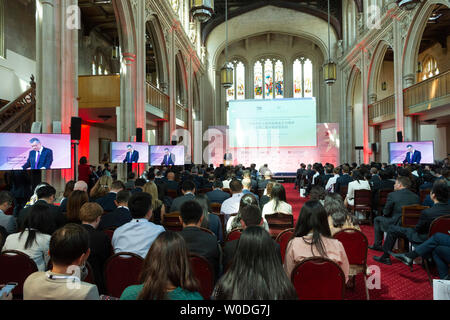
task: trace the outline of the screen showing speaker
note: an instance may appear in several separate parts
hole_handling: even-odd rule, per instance
[[[17,133],[0,133],[0,170],[23,170],[38,169],[42,170],[61,169],[71,169],[71,138],[70,134],[39,134]]]
[[[418,142],[389,142],[389,162],[392,164],[434,164],[434,141],[422,141]]]
[[[111,142],[111,163],[149,163],[148,155],[149,157],[148,151],[149,147],[147,142]]]
[[[180,166],[184,165],[184,157],[185,153],[184,146],[150,146],[150,165],[155,166],[167,166],[171,165]]]

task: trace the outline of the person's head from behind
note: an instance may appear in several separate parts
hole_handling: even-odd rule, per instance
[[[115,180],[111,185],[110,191],[116,193],[122,190],[125,190],[126,188],[123,182],[119,180]]]
[[[138,297],[138,300],[160,300],[167,299],[167,292],[170,287],[180,287],[185,290],[195,292],[199,290],[199,286],[191,268],[188,249],[184,239],[179,233],[168,230],[159,234],[152,244],[145,258],[140,276],[140,282],[144,285]]]
[[[262,216],[260,208],[256,205],[246,205],[240,210],[241,222],[242,226],[244,229],[251,226],[262,226],[263,222]]]
[[[68,198],[68,197],[73,190],[74,192],[75,181],[71,180],[66,183],[63,195],[64,198]]]
[[[136,175],[135,173],[131,171],[132,172],[128,172],[127,176],[127,180],[130,181],[134,180],[136,176]]]
[[[318,200],[310,200],[305,203],[302,208],[300,212],[298,220],[294,230],[294,237],[302,237],[306,236],[312,232],[313,233],[312,237],[311,246],[315,247],[320,255],[326,257],[326,251],[321,237],[326,237],[331,238],[331,232],[329,226],[327,217],[327,213],[325,209]]]
[[[243,189],[248,190],[252,189],[251,188],[251,179],[249,178],[244,178],[242,181]]]
[[[103,214],[103,209],[98,203],[92,202],[87,202],[81,206],[79,217],[81,222],[84,224],[88,224],[94,226],[92,227],[97,228],[100,222],[101,218]]]
[[[254,195],[250,193],[247,193],[241,197],[239,207],[239,212],[241,212],[241,211],[244,207],[253,205],[257,206],[258,205],[258,201]],[[239,214],[238,214],[239,216],[241,215]]]
[[[77,190],[87,192],[88,190],[88,186],[86,182],[81,180],[75,183],[74,188],[73,190],[75,191]]]
[[[280,259],[275,250],[272,238],[266,230],[258,226],[248,226],[242,233],[238,243],[234,258],[228,270],[220,280],[217,286],[217,300],[276,300],[297,299],[297,295],[295,290],[288,277],[283,269]]]
[[[43,186],[37,189],[36,191],[37,199],[39,200],[43,200],[50,204],[53,204],[55,200],[56,191],[55,188],[49,185],[43,185]]]
[[[242,185],[241,181],[237,180],[232,180],[229,184],[231,192],[234,194],[236,194],[241,193],[243,189],[243,185]]]
[[[116,195],[115,203],[117,207],[121,206],[125,206],[128,207],[128,202],[131,196],[131,193],[127,190],[120,190]]]
[[[190,193],[195,193],[195,185],[193,181],[191,180],[187,180],[183,182],[182,186],[182,190],[183,194]]]
[[[411,187],[411,181],[408,177],[404,176],[398,176],[395,182],[394,186],[394,190],[399,191],[397,190],[408,189]]]
[[[272,176],[272,172],[269,170],[267,170],[264,174],[264,179],[266,180],[270,180]]]
[[[209,221],[208,216],[210,211],[211,211],[209,198],[205,195],[203,194],[199,194],[201,195],[197,195],[194,197],[194,201],[195,201],[202,207],[203,217],[201,225],[201,227],[206,228],[208,228]]]
[[[83,157],[81,157],[79,161],[80,165],[84,165],[88,163],[87,159],[84,155]]]
[[[196,201],[192,200],[186,202],[181,206],[180,211],[180,221],[183,225],[183,227],[190,226],[195,226],[200,227],[203,220],[203,209],[201,205]]]
[[[54,232],[50,240],[49,251],[49,255],[53,264],[53,270],[55,273],[72,273],[68,266],[83,266],[87,260],[90,254],[89,243],[89,234],[81,225],[70,223]],[[54,269],[60,270],[62,271],[58,272]]]
[[[77,190],[72,192],[68,199],[67,204],[67,216],[66,216],[68,220],[73,222],[77,222],[80,220],[79,213],[80,215],[80,210],[83,204],[89,202],[89,198],[87,192]]]
[[[342,167],[342,171],[344,174],[348,174],[350,171],[350,169],[348,165],[343,165]]]
[[[315,200],[319,201],[320,200],[324,200],[325,196],[326,193],[324,188],[322,186],[316,185],[312,187],[310,193],[310,200]]]
[[[143,192],[137,192],[132,195],[128,202],[128,207],[133,218],[134,219],[145,219],[149,220],[152,215],[152,197],[150,194]]]
[[[444,203],[448,203],[449,195],[449,188],[447,182],[443,179],[439,179],[434,182],[431,192],[430,190],[430,195],[431,199],[435,202]]]
[[[24,231],[28,231],[28,236],[25,245],[25,249],[29,248],[34,244],[36,237],[37,232],[50,235],[53,230],[55,230],[55,221],[50,213],[50,207],[46,204],[42,203],[38,203],[31,207],[30,213],[26,217],[23,223],[23,230],[20,236],[21,238]]]
[[[215,180],[213,184],[213,188],[214,190],[217,189],[221,190],[223,187],[223,182],[219,180]]]
[[[285,189],[283,185],[279,183],[273,183],[273,185],[271,191],[271,199],[277,201],[281,201],[286,202],[286,194]]]
[[[337,193],[330,193],[325,196],[324,205],[325,211],[326,209],[327,215],[332,218],[333,223],[334,228],[339,228],[344,225],[348,218],[348,211],[345,206],[341,196]]]
[[[8,191],[0,191],[0,211],[1,209],[4,213],[5,212],[12,206],[14,199],[12,194]]]

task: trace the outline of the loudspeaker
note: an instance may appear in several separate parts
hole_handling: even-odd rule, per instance
[[[371,144],[372,152],[377,153],[378,151],[378,145],[377,143],[373,143]]]
[[[403,142],[403,138],[402,131],[397,131],[397,142]]]
[[[355,146],[355,150],[362,150],[365,148],[362,146]]]
[[[71,120],[70,133],[71,131],[71,140],[80,140],[81,138],[81,127],[82,119],[79,117],[72,117]]]
[[[136,128],[136,142],[142,142],[143,140],[143,136],[142,138],[143,133],[143,129],[141,128]]]
[[[177,141],[176,140],[172,140],[174,141],[171,141],[171,145],[175,145],[173,146],[177,145]]]

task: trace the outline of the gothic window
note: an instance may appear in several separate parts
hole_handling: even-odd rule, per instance
[[[425,80],[429,78],[433,77],[439,74],[439,69],[437,65],[437,62],[435,58],[431,56],[429,56],[424,60],[423,65],[422,79],[420,80]]]
[[[233,69],[233,86],[226,91],[227,101],[234,100],[241,100],[245,99],[245,66],[242,61],[234,60],[227,65]]]
[[[254,66],[254,85],[255,95],[255,99],[263,99],[263,69],[261,61],[257,61]]]
[[[254,79],[255,99],[265,99],[284,98],[284,73],[283,62],[277,59],[265,58],[256,62],[254,66]]]
[[[294,98],[313,97],[313,65],[310,59],[304,57],[300,57],[295,60],[293,64],[293,86]]]

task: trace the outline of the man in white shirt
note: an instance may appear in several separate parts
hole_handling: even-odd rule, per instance
[[[17,228],[17,224],[15,219],[14,216],[10,215],[6,215],[5,212],[11,207],[13,202],[13,198],[10,192],[6,191],[1,191],[0,194],[0,226],[3,226],[6,230],[8,234],[11,234],[16,232]]]
[[[325,188],[326,191],[331,192],[336,192],[334,191],[335,187],[335,184],[338,178],[340,177],[339,172],[339,168],[337,167],[333,169],[333,172],[334,176],[329,179]]]
[[[242,183],[238,180],[234,180],[230,182],[230,189],[232,193],[232,196],[228,199],[224,201],[221,207],[221,213],[225,215],[225,224],[231,214],[237,213],[239,210],[239,206],[241,198],[243,195],[242,191],[243,187]]]
[[[137,192],[132,196],[128,202],[128,206],[133,219],[129,222],[116,229],[112,239],[112,243],[115,253],[124,252],[131,252],[139,255],[144,258],[152,244],[159,234],[165,231],[164,227],[155,224],[149,221],[152,216],[152,198],[150,194],[142,192]]]

